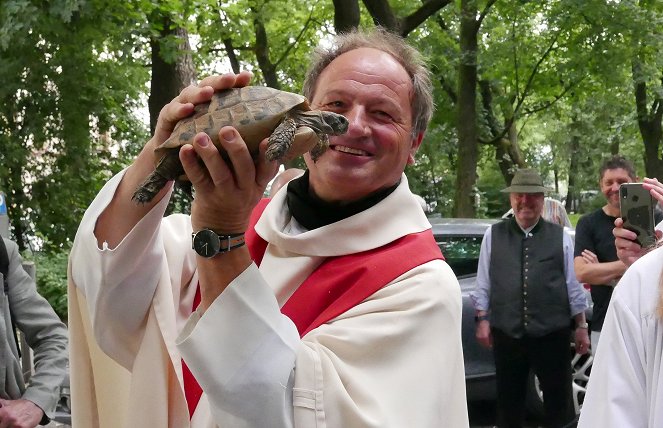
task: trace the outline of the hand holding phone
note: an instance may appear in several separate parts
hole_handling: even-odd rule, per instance
[[[643,188],[641,183],[625,183],[620,186],[620,214],[624,223],[623,227],[637,234],[636,241],[644,248],[654,245],[656,241],[654,215],[654,210],[655,202],[649,191]]]

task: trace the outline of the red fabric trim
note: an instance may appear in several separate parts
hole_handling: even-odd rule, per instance
[[[267,205],[271,199],[263,198],[253,210],[249,220],[249,226],[245,234],[245,240],[251,256],[255,263],[259,266],[266,250],[267,242],[258,235],[255,230],[255,226]]]
[[[441,251],[435,243],[430,229],[423,232],[405,236],[385,246],[365,252],[328,259],[302,283],[282,308],[282,312],[292,319],[302,337],[312,330],[345,312],[363,301],[399,276],[420,265],[436,259],[443,259]]]
[[[189,412],[190,418],[191,419],[202,395],[202,389],[183,359],[182,360],[183,381],[185,396]],[[194,297],[192,312],[196,310],[201,300],[201,294],[199,284],[196,284],[196,291]]]
[[[430,230],[408,235],[377,249],[344,256],[327,258],[300,286],[280,310],[295,323],[301,336],[345,312],[358,304],[399,276],[418,266],[433,260],[444,258]],[[250,226],[246,234],[247,245],[254,261],[259,265],[268,244],[255,232],[254,227],[269,200],[264,198],[252,213]]]

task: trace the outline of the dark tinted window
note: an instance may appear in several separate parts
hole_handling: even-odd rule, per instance
[[[482,236],[436,236],[436,240],[447,262],[458,277],[470,275],[475,275],[477,271],[479,254],[482,240]]]

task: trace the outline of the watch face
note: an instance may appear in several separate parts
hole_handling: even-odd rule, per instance
[[[220,241],[218,235],[214,232],[208,229],[203,229],[195,234],[193,240],[193,247],[196,252],[200,255],[207,258],[212,257],[219,253],[220,247]]]

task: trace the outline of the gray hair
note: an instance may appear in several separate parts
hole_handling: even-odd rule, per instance
[[[425,132],[434,110],[430,73],[421,54],[401,37],[382,28],[378,27],[371,30],[355,30],[335,36],[330,47],[325,48],[320,46],[313,52],[310,65],[303,86],[303,95],[312,101],[318,80],[323,70],[335,59],[342,54],[360,48],[371,48],[385,52],[397,60],[410,76],[413,88],[412,111],[413,136]]]

